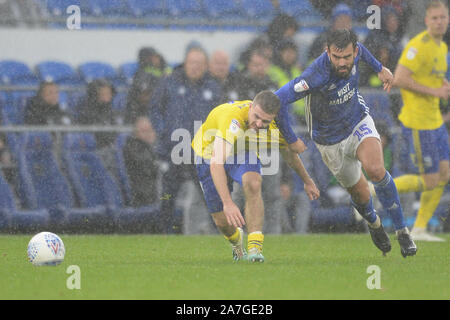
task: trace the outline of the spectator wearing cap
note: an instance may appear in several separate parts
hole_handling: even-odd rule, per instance
[[[181,185],[187,181],[193,181],[198,187],[197,177],[193,163],[194,159],[190,145],[196,129],[195,125],[205,121],[209,113],[214,107],[222,102],[222,86],[208,74],[208,56],[206,52],[198,42],[192,42],[187,46],[183,63],[174,69],[170,75],[162,79],[154,91],[149,106],[149,114],[157,134],[157,151],[161,161],[167,163],[168,167],[162,178],[162,222],[166,224],[166,232],[181,232],[182,221],[175,219],[175,200]],[[183,140],[173,141],[172,133],[180,133],[184,136],[175,138]],[[184,146],[174,153],[173,149],[180,145]]]
[[[308,54],[308,61],[311,61],[316,58],[325,51],[326,45],[326,38],[328,33],[333,30],[344,29],[352,29],[353,18],[352,17],[352,11],[350,7],[344,3],[340,3],[333,8],[331,16],[332,24],[329,29],[321,33],[313,42],[309,49]]]

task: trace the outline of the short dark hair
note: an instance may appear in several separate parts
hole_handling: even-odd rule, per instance
[[[357,44],[358,39],[356,34],[351,30],[347,29],[336,29],[338,30],[333,30],[327,33],[327,45],[328,49],[333,45],[334,45],[339,49],[344,49],[351,43],[353,47],[353,49],[355,49]]]
[[[254,106],[255,105],[259,105],[263,111],[271,115],[278,114],[279,110],[280,110],[281,104],[279,97],[275,94],[269,90],[266,90],[259,92],[255,97],[253,101]]]

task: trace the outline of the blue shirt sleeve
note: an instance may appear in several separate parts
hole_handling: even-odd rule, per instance
[[[279,98],[281,103],[281,107],[277,117],[275,120],[281,133],[286,140],[288,144],[295,142],[297,138],[289,122],[288,105],[310,94],[313,89],[319,88],[328,81],[329,75],[328,57],[326,53],[324,53],[316,59],[310,66],[308,66],[300,76],[290,81],[280,88],[275,93]]]
[[[371,66],[373,70],[377,72],[377,73],[381,72],[383,66],[382,65],[372,54],[364,45],[358,42],[359,54],[363,60]]]

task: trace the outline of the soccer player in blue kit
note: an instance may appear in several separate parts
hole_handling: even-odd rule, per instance
[[[342,186],[350,193],[353,206],[368,223],[370,233],[373,243],[385,254],[391,250],[390,239],[384,230],[379,217],[374,210],[367,180],[361,171],[362,166],[373,184],[377,195],[384,208],[392,218],[403,257],[415,255],[417,248],[410,235],[404,221],[403,213],[396,187],[390,174],[385,170],[379,134],[369,113],[369,109],[358,90],[359,69],[358,65],[361,59],[370,65],[378,74],[379,78],[384,84],[384,89],[389,92],[393,81],[393,74],[386,68],[358,41],[355,33],[347,29],[333,30],[328,34],[326,51],[311,63],[300,76],[289,82],[275,92],[281,99],[282,107],[277,119],[278,127],[288,143],[301,151],[303,143],[294,133],[287,120],[287,105],[305,97],[306,102],[305,115],[309,133],[321,154],[324,162]]]

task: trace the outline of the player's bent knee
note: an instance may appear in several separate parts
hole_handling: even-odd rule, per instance
[[[243,188],[246,195],[252,195],[260,193],[262,188],[262,179],[260,175],[256,175],[252,178],[254,179],[247,179],[244,181],[243,182]]]
[[[384,167],[379,165],[372,165],[364,168],[368,176],[371,181],[377,182],[381,181],[384,177],[386,173],[386,171]]]

